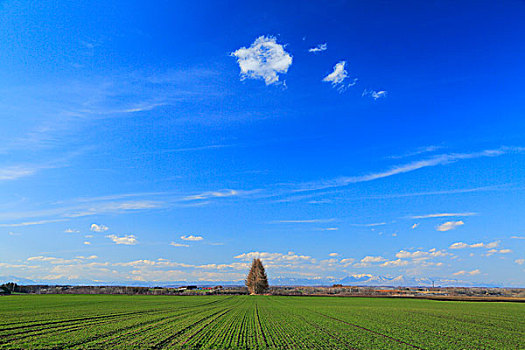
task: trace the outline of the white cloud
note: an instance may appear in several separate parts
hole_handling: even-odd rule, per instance
[[[387,224],[384,222],[380,222],[378,223],[361,224],[350,224],[351,226],[364,227],[369,227],[382,226]]]
[[[267,262],[273,263],[278,262],[302,261],[307,260],[312,260],[312,256],[300,255],[296,254],[290,251],[286,254],[279,253],[261,252],[254,252],[244,253],[236,256],[233,258],[240,259],[246,261],[250,261],[255,258],[259,258]]]
[[[387,261],[380,265],[380,266],[385,267],[389,267],[393,266],[395,267],[400,266],[404,266],[409,264],[409,262],[405,260],[400,259],[396,259],[398,260]]]
[[[189,245],[187,244],[178,243],[174,242],[171,242],[170,245],[176,247],[189,247]]]
[[[470,246],[471,245],[461,242],[457,242],[450,245],[449,249],[460,249],[469,248]]]
[[[363,263],[377,262],[381,262],[387,260],[383,257],[379,256],[366,256],[360,261]]]
[[[480,270],[479,269],[475,269],[477,270],[468,271],[462,270],[454,273],[452,274],[456,276],[465,275],[476,275],[480,274]]]
[[[525,236],[512,236],[509,238],[514,239],[525,239]]]
[[[525,264],[525,259],[521,258],[523,259],[516,259],[514,262],[520,265],[521,265]]]
[[[351,265],[355,260],[356,259],[350,258],[344,258],[339,261],[340,265],[341,263],[344,268],[345,268]]]
[[[456,249],[477,248],[494,248],[498,246],[500,242],[501,241],[493,241],[495,242],[485,243],[481,242],[479,243],[469,244],[462,242],[458,242],[454,243],[449,246],[449,249]]]
[[[415,216],[410,216],[411,219],[421,219],[432,218],[451,217],[461,217],[474,216],[478,214],[476,213],[470,212],[467,212],[463,213],[440,213],[423,215]]]
[[[332,257],[336,257],[340,254],[334,252],[332,253],[331,253],[328,255]]]
[[[512,250],[510,249],[503,249],[499,250],[500,255],[501,254],[505,254],[512,253]]]
[[[443,232],[447,231],[452,230],[459,226],[464,225],[464,222],[460,220],[461,221],[452,221],[446,222],[442,224],[437,226],[435,230]]]
[[[362,94],[363,98],[365,96],[369,96],[373,98],[375,100],[386,97],[387,93],[387,91],[383,90],[377,91],[373,90],[369,90],[365,89]]]
[[[241,70],[241,79],[247,78],[264,80],[267,85],[273,84],[279,82],[279,74],[286,74],[292,63],[292,56],[285,50],[283,45],[277,43],[276,38],[269,36],[259,36],[249,48],[243,47],[231,53],[231,56],[235,56]]]
[[[99,233],[108,231],[109,228],[108,227],[104,225],[99,225],[94,223],[90,226],[90,230],[94,232],[99,232]]]
[[[111,235],[107,235],[106,237],[110,239],[117,244],[130,245],[136,245],[138,242],[135,236],[134,235],[130,235],[118,236],[113,234]]]
[[[322,43],[324,44],[319,44],[315,47],[309,49],[308,51],[311,53],[316,53],[321,52],[327,50],[327,43]]]
[[[237,196],[245,193],[252,192],[250,191],[240,191],[232,189],[224,189],[226,190],[213,191],[205,192],[200,194],[188,196],[183,198],[183,200],[189,200],[187,201],[198,200],[204,200],[212,198],[219,198]]]
[[[411,229],[414,229],[418,227],[419,225],[419,223],[414,223],[411,227]]]
[[[332,72],[322,79],[323,82],[329,82],[341,92],[345,90],[346,88],[354,85],[357,83],[357,79],[354,79],[352,83],[347,84],[343,84],[344,80],[348,78],[348,73],[346,69],[345,70],[346,61],[341,61],[335,65]]]
[[[377,263],[387,261],[385,260],[388,260],[381,256],[365,256],[365,257],[361,259],[359,263],[354,264],[353,267],[359,268],[362,267],[367,267],[371,266],[371,263]]]
[[[431,249],[428,251],[417,251],[411,252],[403,250],[399,251],[395,256],[398,258],[406,258],[418,260],[424,260],[439,257],[443,257],[449,255],[449,254],[442,250]]]
[[[183,236],[179,237],[183,240],[190,241],[200,241],[204,239],[202,236],[186,235],[188,236]]]
[[[84,245],[91,245],[91,242],[87,241],[83,242]]]
[[[494,248],[498,246],[500,242],[501,241],[493,241],[495,242],[488,243],[484,246],[487,248]]]
[[[96,259],[99,257],[95,255],[90,255],[92,256],[78,256],[75,258],[85,260],[91,260]]]

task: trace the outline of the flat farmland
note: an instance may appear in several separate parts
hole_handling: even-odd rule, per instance
[[[116,349],[142,348],[147,349],[396,349],[525,349],[525,303],[499,303],[374,298],[297,297],[257,296],[130,296],[108,295],[13,295],[0,298],[0,349],[38,349],[42,348],[95,349],[105,348]]]

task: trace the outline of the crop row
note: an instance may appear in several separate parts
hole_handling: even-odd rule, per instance
[[[98,349],[102,348],[123,349],[135,348],[154,349],[182,349],[189,348],[216,349],[444,349],[450,348],[481,349],[516,349],[525,343],[525,309],[522,304],[499,303],[495,304],[414,300],[350,298],[242,296],[229,297],[223,296],[169,297],[153,296],[14,296],[0,299],[0,348],[59,348]]]

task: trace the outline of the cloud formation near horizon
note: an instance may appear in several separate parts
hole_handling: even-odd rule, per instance
[[[449,246],[449,249],[456,249],[477,248],[494,248],[498,246],[500,242],[501,241],[493,241],[495,242],[485,243],[481,242],[479,243],[469,244],[462,242],[458,242],[454,243]]]

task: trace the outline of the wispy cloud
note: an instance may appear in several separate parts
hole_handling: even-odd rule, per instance
[[[418,192],[393,194],[375,195],[370,196],[360,197],[360,199],[377,199],[400,198],[408,197],[429,196],[443,195],[454,194],[459,194],[479,192],[492,191],[500,191],[511,190],[511,187],[504,185],[498,185],[494,186],[486,186],[474,188],[456,189],[437,191]]]
[[[0,227],[20,227],[27,226],[40,225],[44,224],[60,222],[67,221],[67,219],[55,219],[51,220],[46,220],[34,221],[18,223],[4,224],[0,224]]]
[[[314,47],[309,49],[308,51],[311,53],[316,53],[324,51],[328,50],[327,49],[327,43],[322,43],[324,44],[318,44],[318,45]]]
[[[117,244],[128,245],[135,245],[139,242],[138,241],[134,235],[130,235],[118,236],[113,234],[111,235],[107,235],[106,237],[113,241],[113,242]]]
[[[259,36],[252,44],[249,48],[243,47],[231,53],[231,56],[237,57],[237,62],[241,70],[241,79],[247,78],[264,80],[266,85],[276,84],[279,80],[279,74],[286,74],[292,63],[292,56],[284,50],[284,45],[277,43],[276,38],[271,36]]]
[[[480,274],[480,270],[478,269],[470,271],[461,270],[452,274],[455,276],[466,275],[476,275]]]
[[[450,164],[458,161],[486,157],[496,157],[511,153],[525,152],[525,148],[513,147],[499,147],[501,148],[469,153],[454,153],[437,155],[429,158],[400,165],[396,166],[387,170],[359,176],[340,177],[335,179],[305,183],[295,190],[296,192],[307,191],[313,191],[331,188],[346,186],[350,184],[372,181],[418,170],[424,168]]]
[[[446,222],[437,226],[435,230],[443,232],[447,231],[452,230],[460,226],[464,225],[464,222],[460,220],[461,221],[452,221]]]
[[[238,196],[249,192],[244,191],[241,191],[232,189],[224,189],[226,190],[212,191],[206,192],[194,195],[187,196],[182,199],[185,200],[190,201],[195,200],[206,200],[212,198],[221,198]]]
[[[15,165],[0,167],[0,181],[10,181],[34,175],[39,172],[46,169],[53,169],[61,167],[65,165],[66,161],[70,158],[76,154],[72,154],[65,157],[60,158],[41,164],[31,164]]]
[[[176,247],[189,247],[189,245],[187,244],[178,243],[174,242],[171,242],[170,245]]]
[[[387,95],[387,91],[383,90],[376,91],[374,90],[369,90],[365,89],[362,94],[363,97],[368,96],[369,96],[375,100],[382,98],[385,98]]]
[[[387,224],[384,222],[380,222],[378,223],[361,224],[350,224],[351,226],[364,227],[369,227],[382,226]]]
[[[423,215],[411,216],[408,218],[413,219],[421,219],[432,218],[453,217],[464,217],[473,216],[477,215],[477,213],[471,212],[466,212],[462,213],[439,213]]]
[[[442,146],[438,146],[432,145],[430,146],[422,147],[410,152],[405,153],[400,155],[393,155],[386,158],[395,159],[399,159],[411,157],[419,155],[426,153],[430,153],[438,150],[443,148]]]
[[[270,223],[274,224],[285,223],[326,223],[335,221],[336,220],[332,218],[330,219],[301,219],[283,220],[279,220],[271,221]]]
[[[37,171],[37,169],[17,166],[12,166],[10,167],[0,168],[0,181],[13,180],[24,177],[32,175]]]

